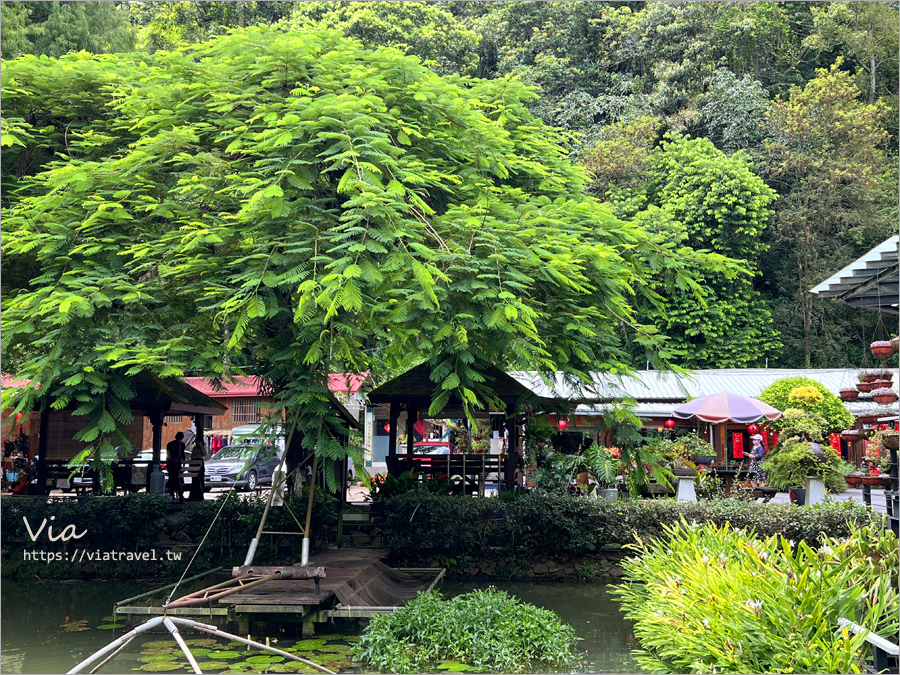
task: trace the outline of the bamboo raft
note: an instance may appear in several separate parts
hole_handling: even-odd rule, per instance
[[[333,618],[370,618],[378,614],[393,611],[420,592],[433,589],[443,577],[445,570],[438,568],[392,569],[380,561],[387,551],[375,549],[340,549],[323,551],[309,560],[309,568],[323,568],[322,574],[303,578],[275,578],[262,583],[248,582],[244,588],[223,597],[215,591],[221,584],[201,593],[190,594],[204,598],[202,604],[193,599],[180,603],[176,599],[171,605],[133,604],[137,600],[151,599],[163,588],[117,603],[114,612],[127,616],[130,621],[139,620],[148,615],[163,615],[183,617],[201,617],[221,625],[236,625],[242,634],[249,632],[250,623],[259,621],[268,623],[301,622],[303,635],[313,635],[315,623],[325,622]],[[278,568],[259,567],[259,573],[265,575]],[[236,567],[234,576],[239,576],[245,569]]]

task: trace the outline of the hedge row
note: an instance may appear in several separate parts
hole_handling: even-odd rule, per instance
[[[128,496],[71,498],[12,498],[0,500],[0,516],[3,524],[2,573],[4,577],[75,579],[156,577],[162,578],[180,575],[205,535],[209,532],[190,570],[193,575],[218,566],[228,567],[242,563],[251,539],[256,533],[266,500],[251,496],[220,496],[217,500],[191,504],[179,512],[168,514],[167,499],[162,495],[137,494]],[[256,560],[290,563],[299,559],[302,538],[297,536],[263,537]],[[336,522],[334,500],[318,494],[314,502],[312,548],[324,548],[329,528]],[[265,529],[277,531],[297,531],[297,527],[286,508],[271,508]],[[88,559],[109,552],[151,553],[155,550],[157,560],[92,560]],[[291,508],[301,519],[306,509],[306,496],[292,496],[287,498]],[[77,539],[51,541],[48,537],[50,526],[54,537],[58,537],[67,525],[74,525],[73,531],[82,536]],[[49,562],[33,557],[41,551],[56,558]],[[165,551],[181,552],[180,561],[169,560]],[[34,541],[29,531],[36,534],[46,518],[46,525]],[[80,557],[75,563],[70,559],[77,553]],[[94,554],[81,556],[81,550]]]
[[[636,536],[646,539],[661,535],[664,525],[677,523],[682,518],[699,523],[711,522],[754,531],[761,537],[779,533],[790,539],[815,543],[822,532],[833,537],[842,537],[872,521],[872,514],[862,506],[848,502],[830,503],[804,508],[788,504],[766,504],[737,499],[690,502],[679,502],[670,499],[613,501],[593,500],[573,496],[530,493],[512,502],[453,496],[434,496],[422,490],[393,498],[385,503],[385,541],[397,559],[413,563],[443,556],[451,558],[469,557],[481,559],[508,555],[517,552],[542,555],[579,555],[634,543]]]

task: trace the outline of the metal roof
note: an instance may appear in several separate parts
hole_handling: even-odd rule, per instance
[[[894,314],[900,314],[900,235],[895,235],[880,244],[858,259],[813,288],[810,292],[823,297],[832,298],[849,305]]]
[[[637,405],[632,408],[635,414],[642,417],[669,417],[674,409],[690,398],[726,392],[755,397],[777,380],[796,377],[806,377],[820,383],[833,394],[838,395],[841,388],[853,387],[858,381],[859,369],[719,369],[695,371],[683,374],[666,371],[638,371],[634,375],[624,377],[595,372],[591,384],[575,382],[559,374],[547,385],[536,372],[514,372],[510,374],[543,398],[560,398],[583,402],[576,409],[575,415],[588,415],[602,413],[612,399],[627,397],[635,399]],[[861,400],[844,404],[853,415],[875,407],[870,401]]]
[[[755,397],[777,380],[794,377],[807,377],[820,383],[837,396],[842,387],[852,387],[857,383],[859,370],[855,369],[751,369],[716,369],[695,371],[683,374],[670,371],[645,370],[626,377],[594,372],[591,384],[565,379],[559,374],[547,385],[535,371],[509,373],[540,396],[548,398],[560,398],[588,402],[630,397],[642,403],[663,402],[681,403],[690,398],[727,392]]]

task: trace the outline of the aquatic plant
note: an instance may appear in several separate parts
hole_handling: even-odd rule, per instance
[[[656,673],[718,672],[739,673],[835,673],[860,672],[867,649],[866,632],[856,635],[838,627],[837,617],[845,617],[884,636],[898,635],[898,537],[875,523],[841,540],[823,537],[815,547],[778,536],[763,538],[725,526],[682,524],[665,528],[670,536],[665,541],[641,542],[633,546],[639,556],[623,562],[627,581],[634,582],[614,589],[639,641],[640,649],[632,653],[643,669]]]
[[[229,650],[225,650],[221,651],[217,651],[211,652],[206,656],[209,658],[216,659],[220,659],[227,660],[239,658],[243,656],[240,652]]]
[[[435,664],[449,660],[497,672],[535,672],[541,665],[565,665],[574,658],[576,639],[573,627],[563,624],[555,613],[519,601],[505,592],[491,588],[486,590],[477,590],[446,600],[437,592],[421,593],[402,608],[373,618],[354,651],[355,658],[382,672],[395,673],[414,673],[433,672]]]
[[[298,641],[295,645],[284,651],[316,651],[321,649],[326,643],[326,641],[322,639],[309,639]]]
[[[188,667],[188,663],[180,663],[165,661],[155,661],[150,663],[146,663],[139,668],[140,670],[148,672],[171,672],[177,670],[182,670]]]

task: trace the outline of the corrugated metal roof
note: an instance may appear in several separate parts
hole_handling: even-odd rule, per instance
[[[866,308],[898,315],[900,299],[900,235],[895,235],[886,240],[809,291],[822,297],[834,298],[848,305]]]
[[[684,402],[687,398],[703,396],[726,392],[755,397],[775,381],[792,377],[807,377],[820,383],[837,396],[841,387],[853,387],[858,380],[858,369],[715,369],[679,374],[668,371],[639,371],[632,376],[623,377],[600,373],[593,374],[593,383],[587,384],[566,379],[558,373],[548,386],[536,372],[514,372],[510,374],[541,396],[587,401],[629,397],[641,402]]]

